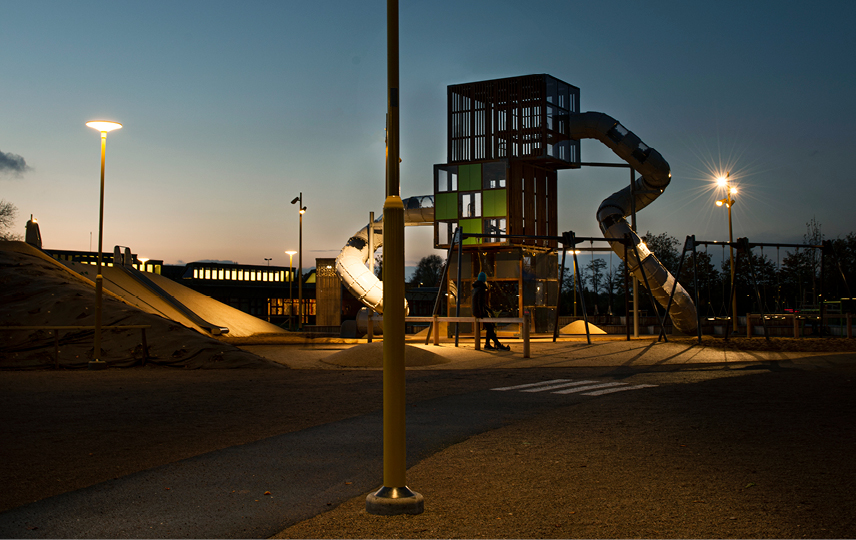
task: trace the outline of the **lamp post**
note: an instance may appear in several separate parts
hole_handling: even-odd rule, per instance
[[[270,260],[271,262],[272,258],[265,258],[263,259],[267,262],[267,266],[270,266]]]
[[[98,243],[97,270],[95,285],[96,298],[95,321],[95,329],[93,358],[88,364],[89,369],[103,369],[107,367],[107,363],[101,360],[102,297],[103,285],[102,267],[103,237],[104,183],[106,143],[107,132],[121,128],[122,124],[110,121],[89,121],[85,125],[101,132],[101,155],[100,188]]]
[[[293,270],[293,256],[298,252],[291,250],[284,252],[289,255],[289,330],[292,330],[293,326],[293,304],[292,289],[294,273]]]
[[[302,199],[302,192],[300,192],[299,196],[294,198],[291,202],[292,205],[298,203],[299,213],[299,258],[298,277],[299,281],[298,296],[298,330],[302,329],[303,322],[302,285],[302,219],[303,215],[306,211],[307,207],[303,206]]]
[[[418,514],[424,511],[424,500],[421,494],[411,491],[406,485],[405,319],[404,268],[404,206],[400,197],[399,76],[399,0],[387,0],[387,122],[388,134],[386,168],[386,198],[384,203],[383,306],[383,487],[366,497],[366,511],[371,514],[382,515]]]
[[[731,208],[736,201],[735,196],[738,190],[730,184],[730,171],[723,177],[716,178],[719,186],[725,189],[726,197],[716,201],[717,207],[726,206],[728,211],[729,241],[730,267],[730,276],[732,303],[732,329],[734,334],[738,333],[737,312],[737,298],[734,291],[735,283],[735,275],[734,252],[733,245],[730,245],[733,241],[732,216]]]

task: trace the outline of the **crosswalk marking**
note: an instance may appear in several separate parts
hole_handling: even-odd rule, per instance
[[[532,388],[523,390],[520,391],[525,392],[538,392],[556,390],[562,388],[566,388],[571,387],[578,386],[591,383],[595,383],[598,381],[590,380],[583,380],[585,381],[568,382],[553,384],[549,386]],[[555,393],[562,393],[560,392],[552,392]]]
[[[658,385],[643,384],[638,385],[618,387],[610,388],[588,393],[584,393],[583,395],[592,396],[597,396],[611,393],[652,387],[656,387]]]
[[[618,386],[626,385],[629,383],[621,383],[613,382],[611,383],[603,383],[585,386],[558,391],[552,393],[565,395],[563,394],[579,393],[584,392],[588,390],[593,390]]]
[[[490,389],[496,391],[504,391],[538,387],[555,383],[558,383],[570,381],[570,379],[554,379],[556,380],[543,381],[541,382],[525,384],[513,386],[496,388]]]
[[[544,381],[504,387],[491,388],[495,391],[515,391],[531,393],[547,392],[560,395],[577,394],[588,396],[599,396],[619,392],[649,388],[658,386],[651,384],[645,384],[631,385],[625,382],[604,382],[593,380],[555,379]]]

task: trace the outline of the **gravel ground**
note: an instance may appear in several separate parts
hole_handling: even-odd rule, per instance
[[[856,370],[849,368],[844,376],[826,373],[795,371],[713,380],[693,385],[695,400],[686,401],[686,388],[679,385],[656,388],[656,398],[625,400],[597,399],[558,409],[534,419],[476,436],[423,461],[408,471],[408,485],[426,498],[423,515],[383,517],[365,513],[365,496],[357,497],[330,511],[282,531],[276,538],[855,538],[856,524],[852,510],[856,505],[856,462],[851,458],[856,447],[856,411],[852,399]]]

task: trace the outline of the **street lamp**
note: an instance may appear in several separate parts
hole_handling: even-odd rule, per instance
[[[737,299],[734,291],[735,281],[735,270],[733,242],[732,215],[731,208],[735,204],[737,189],[730,184],[730,171],[724,176],[717,177],[717,183],[719,187],[724,188],[726,194],[725,198],[717,200],[715,204],[719,207],[726,206],[728,210],[729,242],[730,264],[730,276],[732,303],[732,329],[734,334],[738,333],[737,312]]]
[[[284,252],[289,255],[289,330],[293,330],[293,304],[292,289],[294,273],[293,270],[293,255],[297,253],[297,251],[290,250]]]
[[[270,260],[271,262],[272,258],[265,258],[263,259],[267,262],[267,266],[270,266]]]
[[[103,278],[102,274],[103,232],[104,186],[106,139],[107,132],[121,128],[122,124],[110,121],[90,121],[85,124],[101,133],[101,161],[100,184],[99,227],[98,243],[97,272],[95,285],[96,297],[95,322],[95,329],[93,359],[88,364],[89,369],[102,369],[107,367],[107,363],[101,360],[101,342]]]
[[[299,281],[298,296],[298,329],[301,330],[303,321],[302,286],[302,219],[303,215],[306,211],[307,207],[303,206],[302,199],[302,192],[300,192],[299,196],[294,198],[291,202],[292,205],[298,203],[299,213],[299,258],[298,277]]]

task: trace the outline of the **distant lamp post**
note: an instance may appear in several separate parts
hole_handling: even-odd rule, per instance
[[[270,266],[270,260],[271,262],[272,258],[265,258],[263,259],[267,262],[267,266]]]
[[[107,132],[121,128],[122,124],[110,121],[92,121],[85,123],[88,127],[98,130],[101,135],[101,156],[100,189],[99,223],[96,287],[95,332],[93,358],[88,364],[89,369],[103,369],[107,367],[107,363],[101,360],[101,337],[102,315],[102,293],[103,287],[102,264],[103,242],[103,226],[105,158],[106,148],[106,138]]]
[[[729,242],[730,264],[730,276],[732,303],[731,309],[732,313],[732,329],[735,334],[738,332],[737,311],[737,298],[734,292],[735,282],[735,272],[734,251],[732,243],[733,239],[732,216],[731,208],[735,204],[737,189],[730,184],[730,171],[724,176],[717,178],[717,182],[718,186],[724,189],[726,194],[725,198],[717,200],[715,204],[719,207],[726,206],[728,210]]]
[[[302,294],[303,290],[302,271],[302,219],[303,215],[306,211],[307,207],[303,206],[302,199],[302,192],[300,192],[299,196],[294,198],[291,202],[291,204],[298,204],[299,212],[299,244],[298,248],[299,254],[298,279],[299,279],[298,294],[298,330],[302,329],[303,323],[303,313]]]
[[[284,252],[289,255],[289,313],[288,311],[289,319],[289,330],[293,329],[293,301],[292,290],[294,273],[293,270],[293,256],[298,252],[291,250]]]

